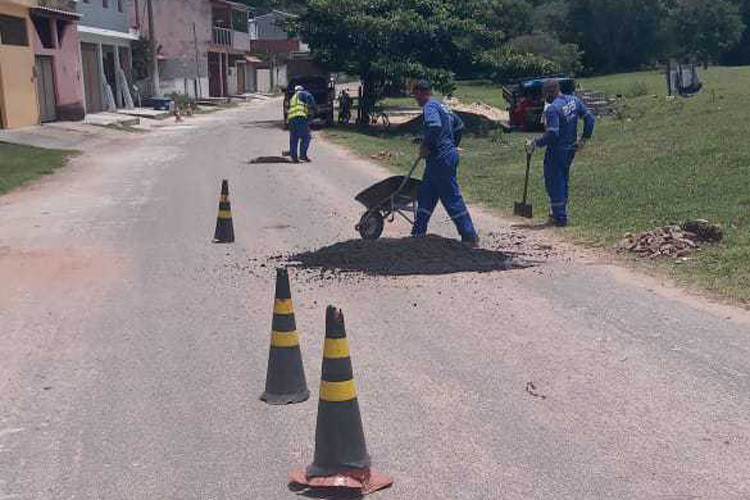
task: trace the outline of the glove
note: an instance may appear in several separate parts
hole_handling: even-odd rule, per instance
[[[525,149],[528,155],[533,155],[536,149],[536,141],[533,139],[527,139],[526,143],[525,144]]]
[[[581,138],[576,144],[575,148],[576,152],[582,152],[587,146],[589,139],[587,138]]]
[[[428,144],[421,144],[419,154],[421,159],[425,159],[429,157],[430,151],[429,146],[426,145]]]

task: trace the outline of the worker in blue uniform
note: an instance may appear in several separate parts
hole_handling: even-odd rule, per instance
[[[555,79],[545,81],[543,89],[545,100],[549,105],[545,111],[546,133],[539,139],[529,139],[526,143],[526,151],[530,155],[538,148],[547,148],[544,161],[544,173],[546,190],[550,199],[550,217],[548,224],[563,227],[568,225],[568,206],[570,169],[576,153],[583,150],[594,131],[595,119],[582,100],[575,96],[562,94],[559,81]],[[584,120],[583,136],[578,140],[578,122],[580,117]]]
[[[412,234],[415,238],[426,235],[429,222],[438,201],[440,201],[456,226],[463,242],[473,246],[478,246],[479,238],[457,182],[457,170],[460,160],[454,132],[459,126],[460,119],[449,111],[442,103],[432,97],[431,83],[422,80],[414,87],[414,95],[417,102],[424,110],[425,136],[420,149],[420,157],[426,159],[426,169],[417,199],[418,210]]]
[[[293,162],[298,164],[300,160],[307,162],[311,161],[308,155],[310,145],[312,138],[309,122],[316,105],[314,97],[301,86],[296,86],[294,90],[295,92],[290,101],[287,116],[290,134],[290,154]]]

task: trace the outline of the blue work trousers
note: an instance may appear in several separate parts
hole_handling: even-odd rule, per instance
[[[437,159],[428,159],[425,174],[417,198],[418,208],[417,217],[413,227],[412,236],[424,236],[427,232],[428,225],[438,201],[440,201],[456,226],[461,237],[465,239],[477,238],[477,234],[467,207],[457,182],[457,170],[460,159],[458,152],[455,151]]]
[[[548,149],[545,156],[544,169],[545,185],[550,200],[551,214],[555,221],[561,223],[568,223],[568,213],[567,209],[569,194],[569,185],[570,169],[575,156],[575,151],[566,149],[556,150]]]
[[[290,152],[292,159],[296,160],[300,158],[299,154],[301,153],[301,157],[304,158],[308,157],[308,152],[312,137],[308,120],[303,118],[296,118],[289,120],[290,144]]]

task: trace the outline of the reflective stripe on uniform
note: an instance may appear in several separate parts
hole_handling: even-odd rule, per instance
[[[307,103],[303,102],[300,97],[300,92],[298,92],[291,98],[290,105],[287,117],[288,119],[301,118],[308,118],[308,107]]]

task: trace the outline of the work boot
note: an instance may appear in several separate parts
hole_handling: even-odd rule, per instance
[[[478,248],[480,245],[480,240],[479,236],[473,236],[471,237],[462,237],[462,242],[466,245],[471,248]]]
[[[293,158],[292,157],[291,162],[295,164],[299,164],[300,162],[301,161],[297,158]]]
[[[303,156],[299,159],[302,159],[300,160],[307,163],[311,163],[313,161],[307,156]]]
[[[563,228],[568,226],[568,224],[567,220],[559,220],[551,216],[548,219],[547,223],[545,225],[550,227],[555,226],[553,227]]]

